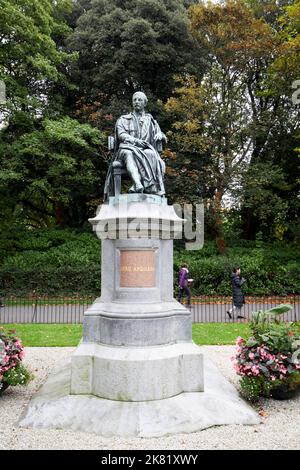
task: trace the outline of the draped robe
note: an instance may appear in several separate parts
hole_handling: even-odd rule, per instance
[[[126,167],[125,162],[126,154],[129,150],[134,158],[134,162],[137,168],[145,192],[156,194],[160,192],[164,194],[164,187],[163,178],[165,170],[165,164],[158,153],[160,142],[155,141],[155,136],[162,133],[159,126],[150,113],[145,113],[140,119],[133,113],[121,116],[116,123],[115,136],[115,151],[113,161],[118,160]],[[106,180],[104,193],[105,199],[113,193],[112,168],[110,166]],[[141,148],[135,144],[135,139],[139,139],[144,141],[148,144],[147,148]]]

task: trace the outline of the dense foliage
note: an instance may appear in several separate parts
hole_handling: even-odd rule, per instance
[[[97,242],[87,232],[87,221],[102,200],[104,180],[110,157],[105,140],[113,131],[115,120],[120,113],[129,109],[132,91],[143,89],[149,97],[149,110],[159,121],[169,140],[163,156],[167,164],[166,187],[169,202],[204,203],[206,244],[202,252],[175,251],[175,273],[181,261],[188,261],[195,279],[194,294],[231,293],[228,275],[233,264],[239,263],[247,280],[246,292],[256,294],[299,292],[300,192],[300,53],[300,0],[227,0],[223,2],[201,2],[190,0],[0,0],[0,247],[1,277],[9,293],[28,293],[42,286],[44,292],[74,291],[92,292],[99,291],[100,279]],[[3,100],[3,83],[6,89],[6,100]],[[59,233],[57,226],[68,230]]]
[[[299,349],[300,339],[299,326],[296,324],[281,322],[278,316],[288,311],[292,306],[283,304],[273,308],[268,311],[261,311],[254,313],[250,324],[251,336],[246,340],[240,337],[237,338],[236,354],[232,359],[234,363],[234,367],[237,373],[241,378],[240,382],[242,394],[248,399],[255,402],[260,396],[266,397],[275,396],[276,391],[279,387],[284,392],[288,392],[300,389],[300,376]]]
[[[0,327],[0,394],[2,389],[8,385],[14,386],[19,384],[21,385],[25,385],[32,379],[32,375],[22,363],[25,353],[21,340],[16,336],[14,331],[10,330],[6,331],[3,327]]]
[[[4,259],[0,269],[0,277],[3,281],[3,291],[8,295],[30,295],[34,291],[41,294],[58,295],[70,294],[79,295],[86,294],[99,295],[101,282],[100,255],[100,243],[94,234],[76,230],[32,230],[20,234],[20,238],[14,242],[18,244],[17,253]],[[194,280],[192,291],[193,295],[207,295],[214,294],[231,295],[231,284],[229,275],[233,266],[239,264],[242,270],[242,275],[246,278],[247,282],[244,288],[246,295],[254,294],[261,295],[300,293],[300,255],[297,246],[292,245],[286,246],[282,243],[265,243],[258,240],[257,242],[234,242],[233,247],[228,246],[227,256],[219,255],[216,245],[211,241],[206,241],[202,250],[190,252],[183,249],[175,249],[174,258],[174,288],[177,289],[177,274],[181,263],[185,262],[189,264],[191,276]]]
[[[210,64],[201,81],[186,75],[179,77],[174,96],[170,97],[165,107],[172,123],[170,137],[172,152],[166,152],[169,177],[172,181],[171,194],[174,199],[194,201],[202,197],[207,209],[207,224],[221,251],[224,250],[223,221],[222,213],[225,198],[233,198],[235,205],[239,205],[240,223],[243,238],[252,239],[261,231],[265,239],[289,237],[294,237],[295,229],[294,221],[299,213],[299,160],[296,153],[300,124],[297,104],[292,100],[296,63],[300,63],[300,56],[296,49],[299,39],[295,17],[299,1],[285,10],[282,6],[291,2],[265,2],[266,11],[259,8],[259,1],[248,2],[236,0],[218,4],[198,4],[191,7],[190,14],[194,34],[198,41],[206,46]]]
[[[199,76],[204,67],[203,60],[203,50],[191,34],[184,0],[96,0],[89,2],[78,0],[77,4],[83,8],[73,33],[68,37],[68,44],[72,51],[79,51],[79,58],[74,69],[74,79],[79,87],[79,96],[84,98],[86,102],[100,101],[98,105],[108,106],[108,112],[116,118],[121,109],[126,110],[130,104],[131,96],[134,91],[142,89],[148,94],[154,108],[156,99],[166,100],[172,92],[174,81],[173,74],[190,72]]]

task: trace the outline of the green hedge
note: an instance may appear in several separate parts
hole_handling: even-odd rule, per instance
[[[61,296],[71,296],[78,297],[88,295],[99,295],[101,282],[101,273],[100,264],[82,268],[76,268],[60,266],[61,267],[45,266],[42,268],[14,269],[8,270],[2,269],[0,272],[0,279],[2,279],[3,290],[3,294],[7,296],[30,296],[34,294],[38,295]]]
[[[0,282],[5,295],[12,295],[23,296],[30,295],[34,292],[44,295],[84,295],[88,294],[99,295],[101,279],[100,254],[100,242],[93,233],[88,233],[75,230],[57,230],[48,230],[30,231],[22,240],[22,246],[20,252],[5,259],[0,268]]]
[[[229,248],[225,256],[215,255],[205,256],[205,252],[175,252],[174,261],[174,271],[177,272],[181,263],[185,262],[189,264],[191,277],[194,278],[193,294],[196,295],[217,293],[226,295],[231,293],[231,285],[229,281],[229,276],[233,266],[238,264],[241,268],[242,274],[247,281],[244,288],[245,294],[260,295],[282,295],[294,293],[300,293],[300,267],[299,250],[295,247],[281,247],[268,245],[260,248]]]
[[[20,245],[20,250],[16,255],[6,257],[0,268],[0,278],[5,295],[29,296],[34,291],[44,295],[99,295],[101,279],[100,266],[100,242],[92,232],[81,232],[77,230],[52,230],[30,231],[23,236]],[[300,251],[298,246],[287,246],[279,244],[271,244],[239,241],[235,246],[229,247],[225,256],[220,256],[213,242],[207,241],[201,251],[190,251],[174,248],[174,285],[177,290],[177,273],[181,262],[187,262],[190,267],[190,272],[195,281],[193,287],[193,295],[208,295],[212,294],[231,295],[231,287],[229,275],[233,266],[238,263],[247,282],[245,288],[246,294],[261,295],[300,293]]]

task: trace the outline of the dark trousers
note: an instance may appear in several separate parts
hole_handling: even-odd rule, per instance
[[[182,297],[185,293],[186,297],[187,295],[188,305],[191,305],[191,294],[190,290],[188,286],[185,286],[179,289],[178,302],[181,302]]]

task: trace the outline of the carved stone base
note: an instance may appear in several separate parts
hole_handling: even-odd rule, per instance
[[[259,418],[252,408],[240,398],[236,390],[220,373],[214,364],[205,357],[204,364],[205,392],[198,392],[182,393],[171,398],[160,400],[137,402],[129,402],[109,400],[96,397],[92,395],[70,395],[70,377],[71,371],[70,362],[66,363],[52,373],[48,380],[31,401],[19,425],[25,427],[63,429],[93,433],[106,437],[158,437],[171,434],[195,432],[212,426],[229,424],[252,425],[259,425]]]
[[[191,343],[182,343],[158,347],[139,348],[117,347],[111,347],[102,345],[82,343],[71,357],[71,394],[91,394],[106,399],[130,402],[135,401],[145,401],[166,399],[184,392],[199,392],[204,390],[203,375],[203,358],[198,347]]]

